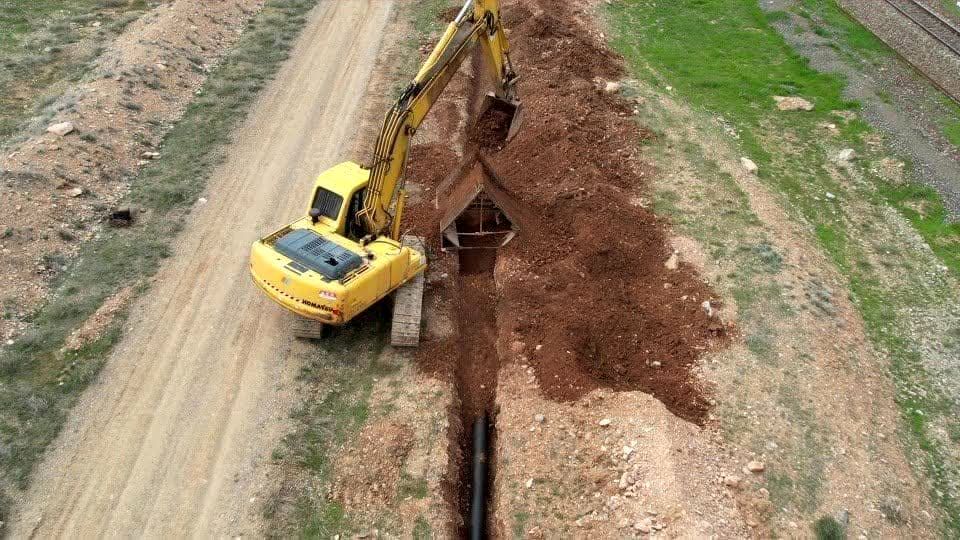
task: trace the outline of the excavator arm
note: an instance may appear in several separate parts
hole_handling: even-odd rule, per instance
[[[502,104],[501,109],[516,111],[519,105],[515,93],[516,76],[510,63],[507,39],[501,21],[499,0],[467,0],[463,8],[451,23],[417,75],[388,112],[377,139],[362,207],[356,214],[368,235],[374,237],[388,232],[392,221],[399,221],[402,210],[400,195],[410,140],[465,59],[479,45],[485,60],[485,70],[495,90],[495,100]],[[397,237],[399,228],[394,226],[389,236]]]

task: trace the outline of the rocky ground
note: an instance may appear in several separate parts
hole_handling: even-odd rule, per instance
[[[83,242],[96,236],[142,166],[154,159],[162,159],[161,137],[183,112],[205,80],[207,74],[240,35],[246,22],[262,7],[263,0],[241,0],[213,3],[193,0],[180,0],[160,5],[128,26],[100,55],[82,81],[51,102],[29,126],[25,137],[5,149],[0,159],[0,275],[0,301],[5,316],[0,321],[0,336],[6,342],[22,334],[31,314],[44,302],[57,275],[65,268]]]

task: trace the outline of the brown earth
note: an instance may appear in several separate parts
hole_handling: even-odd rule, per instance
[[[476,120],[465,132],[448,134],[447,142],[467,139],[461,165],[456,163],[455,147],[436,142],[413,148],[407,177],[423,191],[437,196],[438,205],[424,197],[410,206],[405,222],[415,233],[426,237],[431,251],[438,255],[440,218],[448,214],[446,194],[459,192],[454,175],[467,170],[461,183],[474,182],[469,164],[479,147],[506,193],[524,216],[519,237],[500,251],[462,250],[456,264],[448,257],[433,258],[450,270],[440,289],[431,292],[443,302],[456,305],[458,334],[444,338],[426,338],[417,357],[421,368],[454,382],[458,401],[451,413],[448,494],[465,520],[469,516],[471,424],[483,413],[492,419],[493,448],[498,448],[498,377],[502,360],[516,360],[535,372],[540,391],[553,400],[573,401],[598,388],[645,391],[660,400],[676,415],[699,424],[705,422],[708,403],[692,370],[700,354],[725,344],[729,327],[707,313],[702,303],[715,297],[690,266],[664,266],[672,253],[661,221],[632,201],[651,169],[631,151],[648,134],[629,117],[630,106],[601,90],[604,79],[621,75],[620,61],[571,25],[567,5],[523,3],[506,8],[514,59],[523,76],[520,90],[527,120],[513,142],[503,144],[510,117],[499,111],[475,116]],[[446,98],[476,110],[483,89],[474,85],[474,91]],[[502,520],[488,515],[488,530],[502,536]],[[488,480],[492,489],[501,489],[493,462]],[[462,520],[447,531],[451,535],[464,535]],[[508,496],[495,493],[489,497],[492,508]],[[439,104],[435,114],[442,115],[456,110]],[[572,61],[584,69],[576,75],[568,71]],[[475,59],[473,81],[480,80]]]
[[[26,318],[46,299],[52,278],[62,270],[62,264],[49,261],[67,260],[77,252],[80,243],[98,234],[105,211],[127,193],[131,179],[150,158],[144,159],[144,151],[154,151],[169,126],[178,119],[223,53],[237,40],[247,21],[260,10],[264,0],[235,0],[211,3],[200,0],[178,0],[160,5],[130,24],[103,52],[91,69],[89,79],[68,90],[49,107],[55,114],[51,117],[35,119],[37,133],[5,150],[0,158],[0,229],[5,235],[0,241],[0,302],[5,304],[14,317],[0,319],[0,338],[11,339],[23,332]],[[62,137],[45,132],[47,125],[66,121],[74,123],[75,131]]]
[[[618,98],[600,91],[594,81],[622,74],[621,61],[565,22],[570,8],[561,2],[522,3],[505,11],[514,58],[523,77],[521,91],[526,121],[516,138],[501,151],[486,155],[506,188],[539,221],[499,252],[496,296],[500,347],[519,352],[535,368],[542,390],[553,399],[571,400],[601,386],[621,390],[642,389],[664,402],[677,415],[700,424],[704,419],[708,404],[690,371],[700,353],[726,342],[727,326],[707,314],[701,304],[714,298],[708,287],[684,264],[674,271],[663,266],[671,253],[662,224],[650,211],[632,204],[627,190],[642,185],[649,169],[632,150],[646,134],[629,115],[630,108]],[[451,171],[448,158],[434,159],[435,147],[414,149],[409,176],[419,181],[442,178],[440,171]],[[436,212],[425,202],[412,208],[408,219],[417,233],[427,236],[434,247],[439,245]],[[494,117],[474,130],[475,144],[488,150],[502,133],[503,118]],[[426,368],[434,369],[441,362],[428,342],[421,357]],[[551,14],[532,15],[531,7]],[[569,65],[583,66],[579,72],[570,72]]]

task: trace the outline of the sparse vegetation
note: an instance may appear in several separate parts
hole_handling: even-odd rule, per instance
[[[960,503],[954,486],[959,473],[934,425],[955,426],[956,411],[932,378],[922,356],[924,334],[911,327],[917,319],[900,315],[949,304],[956,294],[945,277],[930,277],[930,270],[942,264],[954,278],[960,275],[957,245],[960,240],[960,226],[949,223],[941,201],[933,189],[915,184],[893,184],[870,169],[887,151],[865,144],[875,132],[861,119],[846,120],[860,106],[843,98],[844,79],[814,71],[771,25],[784,19],[783,13],[764,14],[756,2],[707,0],[696,2],[615,3],[606,10],[614,30],[613,44],[627,59],[635,74],[653,89],[669,88],[695,109],[732,127],[737,138],[732,144],[759,165],[759,180],[774,193],[793,219],[808,226],[811,236],[848,282],[849,297],[860,312],[873,345],[887,355],[907,433],[906,442],[917,466],[932,482],[931,497],[945,513],[944,535],[955,536],[960,530]],[[743,326],[754,330],[746,340],[753,353],[774,363],[767,347],[771,337],[758,326],[780,301],[777,296],[757,294],[757,283],[769,280],[756,272],[766,264],[762,255],[744,247],[756,244],[749,227],[751,211],[739,203],[744,193],[697,148],[681,147],[679,152],[698,167],[697,173],[718,185],[702,188],[704,199],[724,202],[723,230],[718,230],[713,209],[699,217],[680,210],[675,191],[656,193],[655,209],[669,213],[680,230],[699,239],[702,244],[735,253],[730,276]],[[842,14],[834,2],[803,0],[796,13],[820,26],[845,56],[873,61],[892,61],[893,53],[862,27]],[[911,247],[895,255],[878,254],[869,247],[881,230],[904,246],[910,238],[883,209],[894,207],[937,257]],[[782,501],[816,508],[816,490],[803,488],[796,478],[783,477],[775,487]],[[797,95],[815,101],[816,110],[802,114],[780,114],[773,106],[774,95]],[[838,168],[832,161],[833,146],[853,148],[860,157],[855,169]],[[807,404],[798,402],[791,421],[803,426]],[[835,139],[825,144],[822,125],[837,124]]]
[[[382,324],[383,318],[364,314],[362,323],[348,327],[324,342],[324,351],[303,366],[300,378],[305,387],[304,400],[292,415],[297,427],[283,439],[279,452],[274,454],[295,477],[303,476],[313,489],[299,493],[291,500],[276,500],[268,502],[264,512],[272,524],[272,529],[282,536],[316,537],[325,538],[353,532],[343,506],[325,496],[332,479],[332,460],[334,452],[362,427],[370,414],[369,397],[375,379],[395,370],[395,366],[375,362],[355,361],[362,358],[375,358],[386,344]],[[401,489],[417,490],[418,485],[405,482]],[[369,350],[369,354],[356,354],[357,347]]]
[[[824,516],[817,520],[814,525],[814,530],[817,540],[843,540],[847,537],[843,526],[834,518],[830,516]]]
[[[43,113],[69,83],[80,79],[94,59],[102,53],[102,47],[96,46],[67,49],[70,45],[82,40],[91,40],[95,43],[104,43],[123,28],[111,22],[136,20],[148,6],[143,1],[129,2],[118,0],[14,0],[0,4],[0,147],[30,115]],[[100,27],[91,26],[94,20],[102,22]]]
[[[136,182],[129,200],[150,211],[150,218],[131,228],[107,230],[81,248],[81,257],[57,279],[57,286],[49,302],[31,317],[32,330],[0,353],[0,491],[8,494],[26,485],[33,467],[60,429],[79,394],[94,377],[119,338],[122,313],[103,337],[75,352],[61,351],[66,337],[100,307],[105,300],[125,286],[145,282],[169,253],[169,245],[181,226],[183,216],[196,199],[212,169],[218,163],[232,127],[243,118],[257,91],[278,69],[315,0],[270,0],[255,20],[254,29],[245,33],[205,85],[202,97],[187,109],[182,120],[163,140],[168,159],[154,161]],[[66,264],[63,258],[53,253],[40,262],[46,267],[59,270]],[[59,2],[29,2],[31,6],[52,11],[63,5]],[[23,22],[4,13],[0,25],[4,28]],[[15,11],[23,11],[27,3],[15,2]],[[7,41],[1,41],[0,47],[13,46]],[[20,28],[21,35],[31,29]],[[245,81],[239,88],[234,82]]]

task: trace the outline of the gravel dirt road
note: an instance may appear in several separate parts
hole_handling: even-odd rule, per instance
[[[320,2],[288,62],[260,98],[209,185],[205,204],[198,204],[171,259],[156,277],[156,283],[133,309],[126,335],[93,387],[83,396],[66,428],[44,460],[10,530],[13,537],[236,536],[258,534],[259,496],[270,481],[270,454],[284,431],[298,365],[285,352],[295,346],[288,336],[285,315],[254,289],[247,275],[248,244],[263,233],[302,212],[306,192],[316,172],[349,156],[362,114],[364,96],[394,2],[390,0]]]

